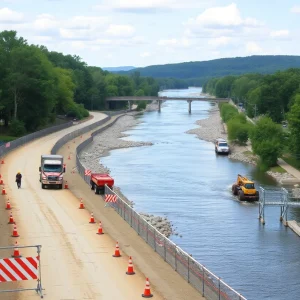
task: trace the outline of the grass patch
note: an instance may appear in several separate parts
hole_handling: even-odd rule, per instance
[[[286,170],[281,167],[282,166],[277,165],[277,166],[272,167],[268,170],[272,172],[282,173],[286,173]]]
[[[289,154],[284,154],[282,158],[285,162],[297,169],[300,170],[300,161],[298,160],[293,156]]]
[[[17,137],[9,136],[0,135],[0,143],[2,141],[3,142],[7,142],[17,139]]]
[[[246,151],[244,151],[243,154],[247,156],[253,156],[254,155],[253,152],[252,152],[248,150]]]

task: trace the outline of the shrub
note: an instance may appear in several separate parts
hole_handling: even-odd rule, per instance
[[[17,136],[15,137],[23,136],[26,132],[26,130],[25,125],[23,121],[15,120],[13,120],[10,124],[9,126],[10,132],[12,136]]]
[[[147,104],[147,102],[145,101],[139,101],[137,107],[137,111],[140,111],[146,108]]]

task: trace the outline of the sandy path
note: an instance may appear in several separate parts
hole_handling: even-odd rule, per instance
[[[5,157],[5,165],[2,166],[1,171],[8,195],[2,197],[2,208],[8,196],[13,206],[12,210],[14,218],[17,223],[20,236],[18,240],[19,245],[42,244],[41,258],[42,268],[42,282],[45,289],[45,298],[54,300],[63,299],[137,299],[141,297],[145,284],[145,277],[139,272],[134,276],[127,276],[125,273],[129,259],[125,256],[117,259],[112,257],[115,243],[108,235],[99,236],[95,234],[97,230],[97,224],[89,224],[89,214],[87,210],[78,210],[78,199],[68,190],[42,190],[38,178],[38,170],[41,154],[49,153],[54,143],[61,137],[74,130],[104,118],[104,114],[96,113],[94,119],[42,138],[20,148]],[[7,225],[8,212],[1,209],[1,222],[3,233],[1,241],[6,241],[1,246],[15,243],[15,239],[9,237],[12,230],[12,225]],[[20,294],[1,294],[0,299],[39,299],[35,292],[28,291]],[[19,169],[23,174],[23,184],[22,189],[18,190],[15,185],[14,178]],[[21,287],[35,287],[35,281],[21,282]],[[35,255],[34,250],[22,249],[22,255]],[[156,292],[155,299],[162,299]]]

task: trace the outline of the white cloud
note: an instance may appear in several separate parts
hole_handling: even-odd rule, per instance
[[[228,44],[229,44],[229,43],[232,39],[229,37],[222,36],[222,37],[211,39],[208,41],[209,46],[210,45],[216,47],[224,46]]]
[[[118,12],[129,13],[149,13],[168,12],[180,9],[184,9],[195,8],[202,9],[208,5],[212,5],[216,0],[184,0],[186,1],[178,0],[103,0],[101,4],[95,6],[96,9],[101,10],[106,10],[110,9]]]
[[[157,44],[160,46],[172,46],[177,45],[178,41],[179,40],[172,38],[174,39],[163,39],[159,40]]]
[[[230,4],[230,5],[222,7],[214,7],[206,9],[205,11],[194,19],[189,20],[188,24],[198,26],[203,26],[203,27],[216,29],[220,28],[224,29],[225,28],[232,28],[240,26],[255,27],[262,25],[257,19],[249,18],[243,19],[240,14],[240,12],[235,3]]]
[[[119,37],[129,37],[133,36],[133,35],[135,31],[134,27],[130,25],[119,25],[111,24],[106,31],[106,34],[110,35],[108,36]]]
[[[296,5],[292,7],[291,10],[292,13],[300,13],[300,5]]]
[[[146,57],[150,57],[151,56],[150,52],[144,52],[140,54],[140,57],[145,58]]]
[[[158,46],[167,47],[185,48],[191,46],[191,42],[190,40],[186,38],[178,39],[172,38],[174,39],[160,39],[157,43]]]
[[[276,31],[271,31],[270,36],[273,38],[285,38],[289,37],[290,33],[289,30],[280,30]]]
[[[0,10],[0,23],[21,23],[24,21],[24,17],[23,14],[12,10],[8,8],[3,8],[1,9]]]
[[[248,42],[246,45],[246,50],[247,54],[258,54],[262,53],[262,49],[257,43],[253,42]]]

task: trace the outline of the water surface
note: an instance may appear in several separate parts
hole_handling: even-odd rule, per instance
[[[124,139],[153,142],[153,146],[123,149],[111,151],[110,155],[101,159],[102,163],[110,168],[116,184],[129,199],[135,202],[135,210],[168,217],[182,237],[172,235],[171,239],[226,282],[249,299],[299,299],[300,265],[299,237],[279,222],[280,208],[267,208],[266,213],[266,226],[261,225],[258,220],[258,205],[251,203],[240,203],[231,194],[231,186],[239,173],[254,179],[257,185],[274,188],[276,184],[272,179],[249,165],[229,159],[225,156],[217,156],[214,151],[214,144],[197,139],[195,135],[185,134],[187,130],[197,127],[195,122],[208,116],[211,103],[193,101],[192,106],[192,115],[188,114],[188,103],[184,101],[168,101],[163,104],[161,113],[149,111],[138,118],[143,122],[126,133],[130,135]],[[174,96],[195,95],[202,90],[196,89],[168,91],[164,94]],[[299,210],[292,209],[291,213],[300,219]]]

